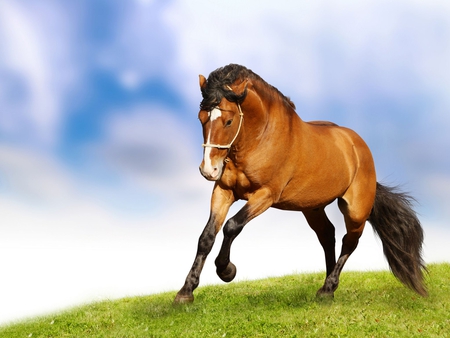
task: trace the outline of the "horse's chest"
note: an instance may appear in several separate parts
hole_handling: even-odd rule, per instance
[[[233,166],[228,166],[224,172],[221,180],[224,186],[232,190],[237,198],[247,200],[249,196],[253,193],[255,189],[254,185],[246,175],[244,172],[239,170]]]
[[[239,173],[236,182],[234,189],[235,195],[241,199],[248,200],[249,197],[251,193],[253,193],[254,189],[252,189],[252,185],[249,179],[243,173]]]

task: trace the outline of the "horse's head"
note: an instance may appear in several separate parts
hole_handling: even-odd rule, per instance
[[[211,89],[206,87],[208,86],[206,78],[200,74],[200,85],[204,98],[202,102],[199,114],[199,119],[202,125],[204,141],[204,153],[203,160],[199,168],[202,175],[209,180],[215,181],[221,178],[223,171],[225,160],[233,144],[239,136],[243,121],[243,114],[239,103],[245,98],[246,92],[246,82],[231,86],[226,85]]]

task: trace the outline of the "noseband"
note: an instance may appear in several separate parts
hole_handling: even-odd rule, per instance
[[[237,103],[237,107],[238,105],[240,119],[238,129],[235,136],[234,137],[230,143],[226,145],[211,144],[211,143],[202,144],[202,146],[206,148],[207,147],[222,149],[230,149],[232,145],[238,136],[242,125],[243,117],[243,113],[241,107],[239,103]],[[228,85],[227,87],[231,90],[231,89]]]

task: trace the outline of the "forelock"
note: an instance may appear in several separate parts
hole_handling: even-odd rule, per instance
[[[238,80],[242,80],[247,76],[250,71],[246,68],[242,66],[234,64],[232,64],[217,69],[209,75],[205,85],[201,90],[203,99],[200,104],[200,109],[210,111],[220,103],[224,96],[230,102],[242,103],[247,93],[246,89],[241,95],[235,93],[226,86],[230,86]]]

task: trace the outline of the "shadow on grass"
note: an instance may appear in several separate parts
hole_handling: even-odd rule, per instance
[[[157,319],[171,318],[193,314],[201,314],[225,312],[236,313],[242,313],[248,311],[264,311],[279,308],[306,309],[312,306],[329,306],[333,304],[333,298],[316,298],[316,292],[321,285],[320,281],[322,277],[307,281],[303,280],[300,276],[289,276],[278,278],[272,278],[262,281],[233,283],[225,285],[213,285],[200,287],[195,293],[195,302],[187,304],[173,304],[176,293],[170,293],[149,297],[142,297],[137,301],[133,303],[131,310],[135,318],[148,319],[148,318]]]

